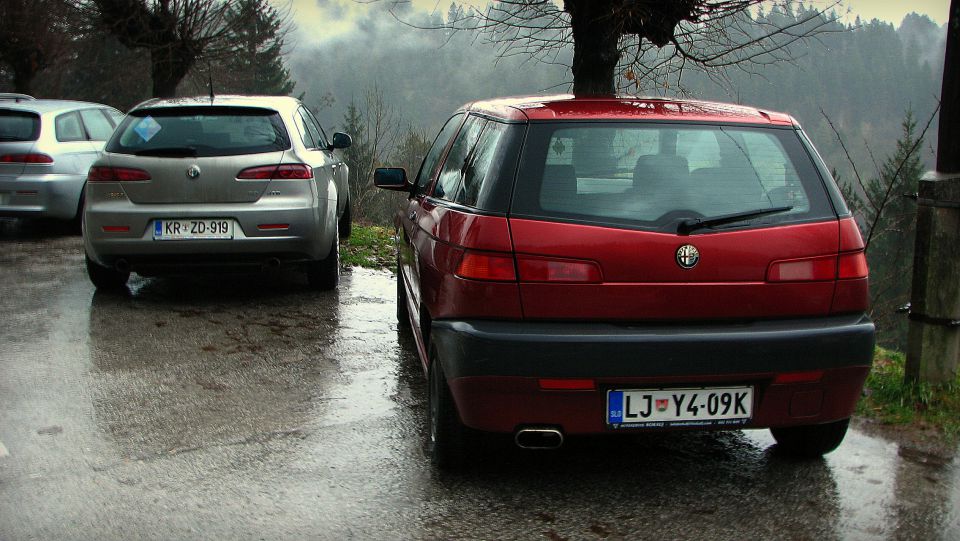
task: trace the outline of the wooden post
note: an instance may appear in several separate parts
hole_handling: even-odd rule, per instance
[[[944,176],[929,172],[920,183],[907,355],[905,374],[906,380],[941,384],[956,380],[958,355],[960,355],[960,256],[960,174]]]
[[[919,191],[909,331],[905,376],[905,380],[939,384],[957,382],[958,358],[960,351],[960,0],[951,0],[949,15],[939,125],[937,171],[929,173],[920,182]]]

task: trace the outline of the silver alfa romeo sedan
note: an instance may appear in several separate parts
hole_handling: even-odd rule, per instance
[[[299,100],[290,97],[220,96],[150,100],[133,107],[107,144],[103,156],[88,170],[83,230],[88,275],[97,289],[122,289],[133,271],[144,276],[294,266],[305,269],[310,286],[319,289],[334,289],[339,282],[339,239],[350,235],[350,199],[347,168],[335,150],[349,147],[352,139],[344,133],[335,133],[329,140],[315,117]]]
[[[62,220],[78,219],[83,206],[84,186],[89,167],[99,156],[115,127],[124,115],[114,108],[96,103],[61,100],[35,99],[27,95],[0,93],[0,216],[19,218],[50,218]]]

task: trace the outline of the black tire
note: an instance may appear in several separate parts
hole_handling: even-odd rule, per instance
[[[338,235],[334,235],[333,244],[327,257],[321,260],[308,263],[307,270],[307,276],[309,285],[314,289],[327,291],[335,289],[339,282],[340,269],[339,250],[339,239]]]
[[[348,200],[343,213],[338,221],[338,234],[341,239],[346,239],[350,237],[352,233],[352,220],[350,203]]]
[[[130,276],[130,272],[121,272],[113,268],[103,266],[93,261],[87,255],[86,260],[86,267],[89,279],[98,290],[109,290],[116,291],[124,288]]]
[[[85,198],[85,187],[81,192],[75,216],[70,221],[70,226],[71,232],[82,236],[82,227]]]
[[[454,471],[462,468],[469,452],[469,430],[460,420],[440,362],[434,349],[431,348],[429,374],[429,453],[432,464],[440,470]]]
[[[397,305],[396,310],[396,314],[398,325],[403,328],[410,328],[410,318],[408,306],[408,300],[400,265],[398,260],[396,274],[397,287],[396,300]]]
[[[770,429],[773,436],[777,443],[777,451],[786,455],[803,458],[816,458],[835,450],[842,442],[848,429],[849,419],[845,419],[825,424],[775,428]]]

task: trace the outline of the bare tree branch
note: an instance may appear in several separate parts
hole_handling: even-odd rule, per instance
[[[938,115],[940,108],[939,100],[937,105],[929,118],[920,134],[915,141],[904,158],[899,164],[888,184],[881,200],[877,206],[875,214],[868,230],[864,248],[865,252],[869,250],[870,244],[876,233],[876,227],[883,214],[885,207],[889,204],[893,189],[896,185],[896,181],[899,177],[903,169],[911,157],[921,145],[933,121]]]
[[[667,2],[652,0],[565,0],[561,3],[545,0],[500,0],[488,5],[486,9],[470,8],[437,25],[421,25],[406,21],[396,8],[408,2],[390,0],[385,3],[396,19],[415,28],[475,33],[496,47],[501,58],[518,56],[547,63],[557,63],[563,51],[573,50],[572,66],[574,93],[614,93],[616,72],[634,74],[625,84],[636,89],[659,87],[675,78],[681,88],[683,70],[694,69],[708,73],[712,77],[733,66],[750,72],[752,66],[761,66],[793,58],[795,45],[844,28],[836,24],[836,16],[824,14],[837,7],[841,1],[835,0],[822,10],[806,8],[799,17],[754,17],[751,11],[762,4],[774,6],[773,15],[789,12],[793,2],[789,0],[674,0]],[[363,4],[386,0],[354,0]]]
[[[821,107],[820,109],[821,115],[824,117],[837,139],[841,147],[844,152],[848,162],[851,166],[860,188],[864,197],[874,213],[877,213],[877,205],[870,197],[869,191],[866,186],[852,157],[839,131],[834,124],[832,120]]]

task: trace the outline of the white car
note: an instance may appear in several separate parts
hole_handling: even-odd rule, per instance
[[[98,158],[115,127],[123,119],[123,114],[114,108],[102,104],[73,101],[34,99],[24,96],[9,95],[13,98],[0,100],[0,217],[31,217],[67,220],[77,219],[82,209],[86,176],[90,165]]]

